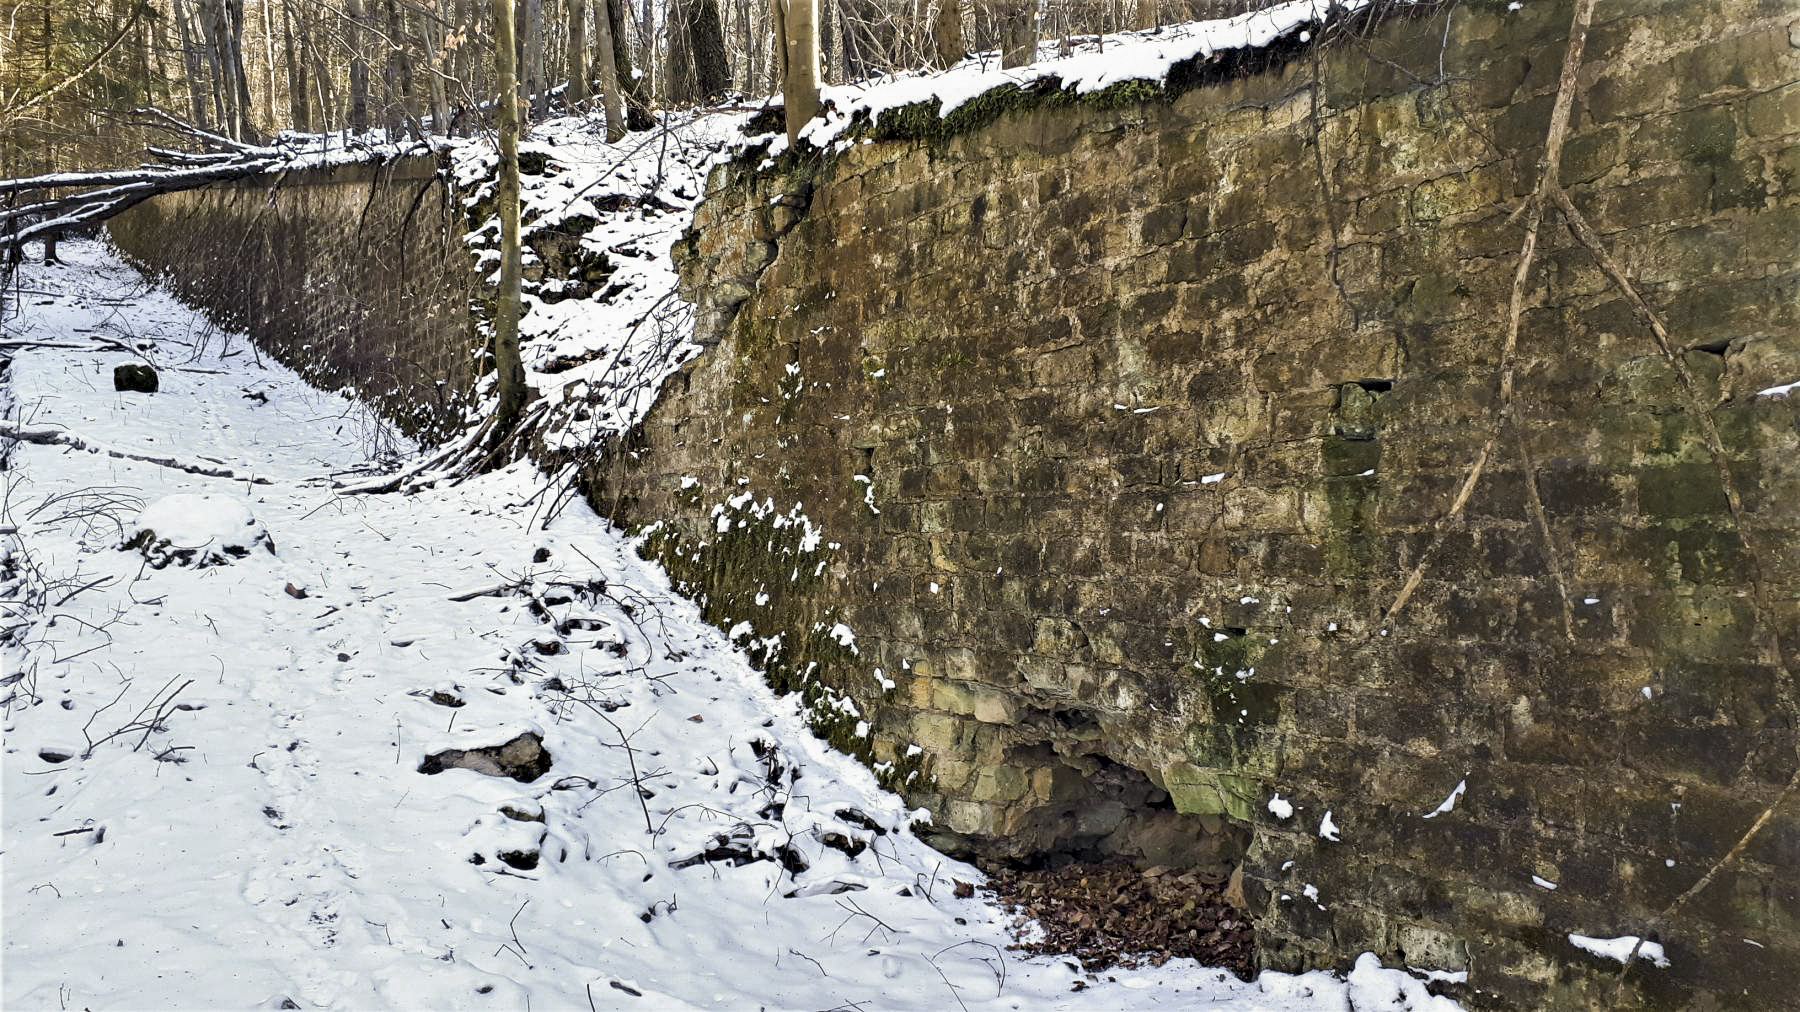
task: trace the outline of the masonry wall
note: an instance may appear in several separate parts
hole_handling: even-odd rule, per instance
[[[410,434],[432,441],[458,429],[475,373],[477,347],[470,306],[480,294],[469,250],[463,240],[467,217],[432,158],[406,158],[387,165],[360,165],[265,176],[160,196],[137,206],[109,223],[114,243],[141,268],[166,280],[178,295],[222,326],[252,332],[260,348],[326,389],[352,388]]]
[[[591,496],[766,663],[775,684],[807,693],[822,729],[927,808],[946,847],[1015,858],[1047,851],[1242,865],[1265,966],[1344,966],[1360,952],[1472,973],[1460,996],[1479,1007],[1611,1007],[1619,965],[1583,953],[1567,936],[1654,935],[1672,965],[1634,968],[1618,1006],[1772,1008],[1800,1002],[1800,806],[1779,807],[1739,857],[1666,921],[1659,915],[1722,860],[1796,773],[1795,642],[1800,633],[1800,398],[1757,395],[1800,378],[1800,23],[1789,2],[1601,2],[1560,178],[1672,333],[1692,397],[1628,301],[1552,215],[1525,292],[1511,423],[1499,425],[1496,394],[1523,223],[1511,217],[1533,187],[1571,13],[1569,3],[1477,1],[1380,26],[1368,40],[1252,66],[1185,68],[1178,94],[979,104],[954,131],[920,115],[830,158],[722,168],[682,254],[709,351],[677,377],[647,421],[590,475]],[[1462,515],[1441,522],[1490,435],[1494,449]],[[1416,568],[1422,577],[1404,610],[1385,615]]]

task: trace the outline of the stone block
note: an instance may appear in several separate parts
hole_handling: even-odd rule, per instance
[[[1259,786],[1249,778],[1200,769],[1183,760],[1163,766],[1161,773],[1165,787],[1179,812],[1196,815],[1225,815],[1247,823],[1259,818],[1256,811],[1261,802]]]

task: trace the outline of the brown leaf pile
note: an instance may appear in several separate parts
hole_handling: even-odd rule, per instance
[[[1190,957],[1204,965],[1225,968],[1246,980],[1254,973],[1253,933],[1247,918],[1229,906],[1224,899],[1226,876],[1200,871],[1176,872],[1161,868],[1140,870],[1125,864],[1074,864],[1055,870],[988,869],[989,886],[999,901],[1017,916],[1012,927],[1014,949],[1037,954],[1075,956],[1086,971],[1163,965],[1171,958]],[[1042,938],[1027,942],[1034,923],[1042,929]]]

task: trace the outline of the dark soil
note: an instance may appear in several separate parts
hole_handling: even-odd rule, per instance
[[[1016,940],[1034,936],[1033,923],[1042,928],[1042,939],[1016,942],[1011,948],[1035,954],[1074,956],[1089,973],[1117,967],[1161,966],[1172,958],[1191,957],[1206,966],[1224,967],[1247,981],[1254,973],[1253,931],[1247,918],[1225,902],[1226,876],[1217,873],[1156,868],[1141,870],[1125,864],[1074,864],[1051,870],[986,869],[995,898],[1017,916],[1010,932]]]

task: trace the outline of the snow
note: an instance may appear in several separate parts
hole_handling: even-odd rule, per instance
[[[1109,1009],[1158,1002],[1278,1010],[1441,1008],[1410,976],[1365,956],[1349,976],[1265,974],[1248,984],[1185,960],[1086,980],[1062,959],[1028,959],[1006,950],[1008,917],[979,897],[956,899],[946,880],[981,881],[980,872],[929,849],[910,830],[927,815],[879,788],[869,770],[811,736],[794,695],[777,699],[738,649],[578,499],[552,516],[540,475],[523,466],[406,495],[344,495],[331,477],[415,449],[363,405],[314,389],[151,288],[98,244],[68,241],[62,270],[26,264],[0,324],[9,340],[55,339],[50,347],[16,346],[0,392],[8,416],[176,459],[216,461],[269,482],[257,485],[31,443],[3,445],[7,535],[0,535],[4,685],[3,935],[5,1008],[588,1008],[670,1008]],[[243,519],[243,509],[274,533],[278,546],[218,567],[152,570],[118,546],[132,525],[171,518],[186,536],[218,536]],[[529,783],[456,768],[421,774],[427,755],[499,745],[527,731],[540,736],[552,768]],[[124,338],[163,372],[161,393],[119,397],[106,381],[121,353],[82,335]],[[869,846],[858,858],[826,844],[838,836]],[[796,854],[808,867],[789,872],[778,854]]]
[[[521,212],[524,237],[580,227],[579,252],[607,272],[586,298],[576,298],[575,278],[549,278],[526,285],[519,334],[528,384],[535,393],[534,408],[545,413],[543,429],[547,448],[580,451],[608,435],[624,431],[647,413],[666,378],[701,351],[691,339],[693,307],[676,295],[677,273],[668,251],[689,226],[710,169],[739,139],[749,113],[698,112],[667,117],[658,129],[606,142],[604,128],[590,118],[566,117],[535,125],[519,151],[545,159],[545,172],[521,176]],[[490,195],[498,158],[493,148],[479,140],[460,142],[452,152],[454,178],[469,207]],[[484,265],[497,275],[498,218],[492,216],[468,235]]]
[[[1333,810],[1327,810],[1323,816],[1318,831],[1319,837],[1331,842],[1340,842],[1340,827],[1335,823]]]
[[[1457,801],[1467,790],[1466,779],[1459,782],[1446,798],[1432,812],[1425,814],[1422,818],[1429,819],[1453,811]]]
[[[256,518],[242,497],[234,495],[178,493],[160,499],[144,508],[128,531],[128,541],[146,533],[159,540],[167,540],[173,548],[198,550],[208,557],[222,558],[225,550],[236,549],[245,552],[269,539],[268,532]]]
[[[1670,966],[1662,946],[1655,942],[1643,942],[1640,948],[1638,936],[1628,935],[1608,938],[1592,937],[1570,932],[1568,939],[1576,947],[1594,955],[1624,964],[1630,957],[1635,946],[1637,959],[1648,961],[1660,969]]]
[[[1265,973],[1259,979],[1263,997],[1288,1002],[1306,1002],[1308,1007],[1363,1010],[1374,1009],[1407,1009],[1413,1012],[1450,1012],[1461,1007],[1450,999],[1430,994],[1424,982],[1402,972],[1383,968],[1376,956],[1366,953],[1358,958],[1346,980],[1329,979],[1324,982],[1295,977]],[[1243,1007],[1259,1010],[1286,1006],[1246,1003]]]
[[[947,71],[931,74],[905,74],[820,89],[824,110],[801,130],[801,138],[817,149],[846,150],[857,141],[852,129],[860,123],[877,121],[883,113],[915,104],[936,103],[940,116],[948,116],[977,97],[1005,86],[1026,87],[1046,81],[1065,91],[1085,96],[1128,81],[1162,82],[1178,64],[1234,50],[1263,47],[1289,36],[1303,34],[1304,27],[1322,21],[1328,13],[1352,14],[1366,7],[1370,0],[1292,0],[1231,18],[1169,26],[1152,32],[1131,32],[1106,36],[1102,43],[1084,42],[1073,55],[1015,68],[1000,68],[994,53],[977,54]],[[773,158],[788,148],[784,135],[768,145],[767,156]],[[1047,45],[1038,55],[1056,51]]]
[[[1800,389],[1800,380],[1767,388],[1757,392],[1756,396],[1769,397],[1784,397],[1796,389]]]
[[[1534,874],[1530,876],[1532,883],[1540,888],[1550,891],[1554,891],[1558,888],[1558,884]]]
[[[1284,798],[1277,792],[1270,799],[1267,804],[1267,808],[1277,819],[1285,820],[1293,816],[1294,808],[1290,801]]]

